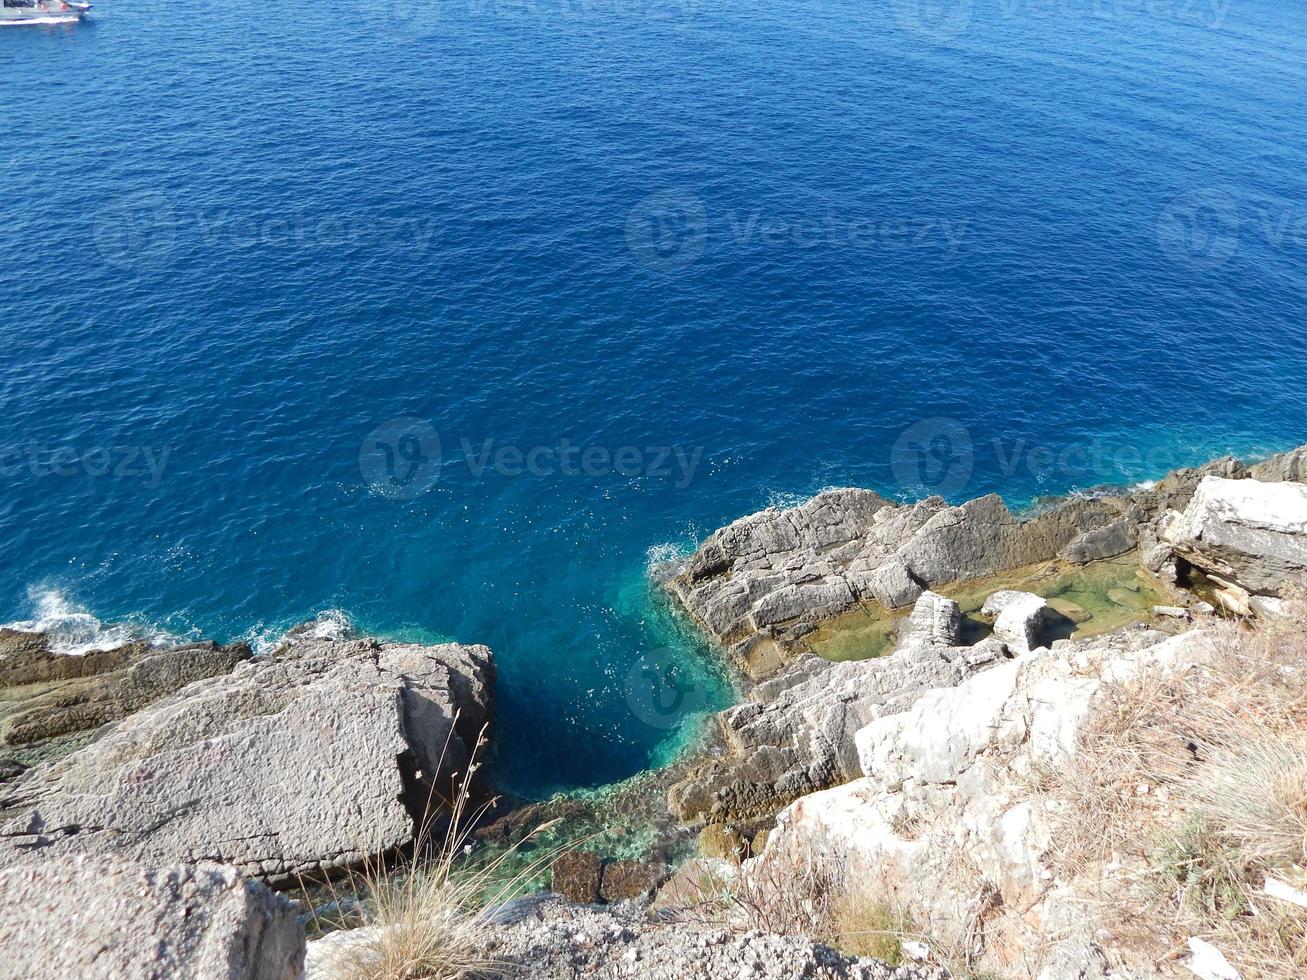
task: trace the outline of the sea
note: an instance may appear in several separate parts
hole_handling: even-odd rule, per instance
[[[901,500],[1001,492],[1012,505],[1145,480],[1226,453],[1255,458],[1307,441],[1307,7],[1295,0],[359,0],[286,5],[236,0],[98,0],[83,23],[0,29],[0,622],[54,630],[68,655],[136,638],[245,640],[266,651],[293,625],[315,619],[320,633],[489,644],[499,663],[492,769],[503,788],[530,797],[606,785],[675,759],[709,715],[737,696],[721,659],[665,600],[657,581],[719,525],[768,506],[791,506],[830,486],[864,486]]]

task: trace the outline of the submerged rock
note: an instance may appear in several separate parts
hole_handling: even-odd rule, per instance
[[[229,674],[197,681],[122,721],[98,741],[62,759],[36,767],[0,788],[0,866],[73,854],[112,855],[152,864],[218,861],[271,881],[352,864],[410,841],[428,803],[448,798],[452,774],[464,772],[490,708],[491,654],[486,647],[385,645],[374,642],[306,641],[240,664]]]
[[[245,880],[231,868],[209,865],[152,868],[110,860],[54,859],[32,866],[0,870],[0,949],[4,950],[0,974],[32,980],[66,980],[72,978],[188,977],[203,980],[294,980],[302,974],[306,939],[290,902],[259,883]]]

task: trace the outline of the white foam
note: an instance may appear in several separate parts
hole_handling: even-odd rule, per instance
[[[244,637],[256,655],[270,653],[283,644],[292,633],[298,638],[338,641],[355,638],[358,634],[357,628],[351,616],[343,610],[333,608],[318,612],[308,623],[299,623],[289,627],[285,625],[271,626],[260,624],[249,631]]]
[[[73,601],[61,589],[49,587],[29,587],[27,596],[33,607],[33,618],[5,624],[7,628],[22,632],[43,633],[49,636],[51,649],[56,653],[74,656],[115,649],[130,643],[144,641],[163,646],[178,642],[178,638],[159,628],[131,622],[126,622],[108,626],[83,606]]]

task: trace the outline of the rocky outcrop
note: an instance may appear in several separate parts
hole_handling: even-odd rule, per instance
[[[151,868],[109,860],[55,859],[33,866],[0,870],[0,976],[28,980],[168,978],[186,977],[198,980],[294,980],[301,975],[305,954],[304,932],[289,901],[260,884],[246,880],[230,868],[208,865]]]
[[[1047,980],[1104,974],[1082,972],[1100,959],[1072,884],[1061,880],[1045,861],[1049,838],[1049,814],[1031,801],[1028,786],[1042,768],[1065,765],[1102,686],[1149,669],[1178,669],[1203,659],[1206,643],[1200,631],[1173,637],[1139,627],[1081,643],[1065,641],[1003,663],[951,686],[924,693],[905,711],[874,719],[854,736],[863,777],[839,787],[804,797],[782,813],[761,857],[745,862],[741,873],[760,883],[784,879],[785,870],[800,859],[834,868],[868,894],[881,896],[944,947],[972,950],[982,941],[985,952],[977,965]]]
[[[0,659],[0,688],[41,687],[41,691],[23,700],[0,724],[0,739],[6,746],[20,746],[91,729],[122,718],[196,680],[229,672],[237,664],[253,656],[247,644],[224,646],[207,643],[158,648],[139,643],[114,650],[70,655],[50,651],[42,634],[24,634],[32,640]]]
[[[1232,585],[1250,594],[1278,596],[1287,583],[1307,584],[1307,484],[1224,479],[1210,476],[1203,479],[1182,515],[1171,515],[1160,535],[1174,555],[1226,586]]]
[[[1139,551],[1152,571],[1163,573],[1170,556],[1166,544],[1159,544],[1159,523],[1169,511],[1183,511],[1204,478],[1269,481],[1301,480],[1307,472],[1307,446],[1249,467],[1231,456],[1171,473],[1152,487],[1067,499],[1023,519],[1014,516],[999,497],[991,494],[954,507],[936,496],[912,505],[895,504],[869,490],[831,489],[788,511],[771,508],[741,519],[712,534],[682,568],[664,576],[665,585],[687,611],[751,678],[767,677],[809,650],[804,640],[816,626],[862,606],[871,611],[907,608],[927,589],[984,578],[1008,570],[1055,559],[1080,565]]]
[[[805,654],[776,677],[756,685],[747,701],[718,715],[724,751],[700,763],[668,792],[670,811],[685,823],[734,823],[750,825],[768,821],[783,805],[802,795],[857,777],[860,771],[852,739],[855,732],[874,719],[907,710],[925,690],[955,685],[975,672],[1004,659],[1003,645],[989,640],[972,647],[947,645],[956,640],[961,617],[956,603],[928,592],[920,597],[908,622],[912,625],[895,654],[883,658],[836,664]]]
[[[847,956],[804,938],[756,932],[732,932],[693,923],[650,920],[630,906],[604,910],[569,904],[551,896],[520,899],[498,909],[486,925],[483,956],[494,965],[478,970],[478,976],[510,978],[528,976],[542,980],[641,978],[645,980],[684,980],[725,977],[788,980],[801,977],[813,980],[944,980],[944,972],[932,967],[892,966],[878,960]],[[342,951],[367,938],[366,930],[335,933],[309,944],[307,980],[337,980]]]
[[[801,639],[818,623],[865,603],[891,609],[909,606],[924,591],[937,585],[980,578],[1008,569],[1050,559],[1092,530],[1108,527],[1121,518],[1124,505],[1112,498],[1074,500],[1024,521],[1015,517],[996,494],[954,507],[936,496],[914,505],[895,505],[869,490],[830,490],[791,510],[770,509],[743,519],[713,534],[670,582],[670,589],[710,634],[725,645],[739,665],[754,677],[765,676],[805,651]]]
[[[272,655],[242,662],[230,674],[200,680],[118,723],[104,737],[64,758],[29,770],[0,790],[0,865],[47,860],[64,855],[110,855],[150,864],[221,862],[270,881],[347,866],[410,841],[428,802],[447,798],[452,773],[464,772],[490,708],[491,655],[487,647],[450,645],[431,647],[319,640],[298,642]]]

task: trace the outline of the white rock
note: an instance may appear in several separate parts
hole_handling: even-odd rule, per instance
[[[1188,969],[1203,980],[1242,980],[1240,974],[1217,948],[1200,938],[1195,937],[1189,939],[1187,944],[1191,952],[1185,964]]]
[[[1041,644],[1047,603],[1042,597],[1029,593],[1018,593],[1005,602],[995,622],[993,635],[1007,646],[1011,652],[1018,655],[1030,652]]]

